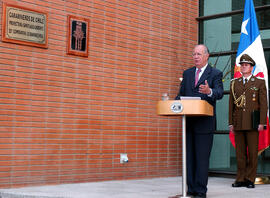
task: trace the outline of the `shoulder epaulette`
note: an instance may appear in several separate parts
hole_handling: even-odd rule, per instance
[[[261,77],[257,76],[259,77],[254,77],[261,80],[265,80],[266,79]]]
[[[240,78],[233,78],[233,79],[231,79],[231,81],[236,80]],[[240,77],[241,78],[241,77]]]

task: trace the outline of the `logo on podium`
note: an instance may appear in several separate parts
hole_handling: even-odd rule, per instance
[[[177,113],[181,113],[183,110],[183,105],[179,102],[176,102],[172,103],[172,104],[170,108],[172,112]]]

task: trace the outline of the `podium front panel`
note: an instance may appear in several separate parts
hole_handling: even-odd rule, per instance
[[[181,115],[200,116],[213,116],[213,106],[204,100],[168,100],[164,101],[158,101],[157,108],[157,114],[160,115]]]

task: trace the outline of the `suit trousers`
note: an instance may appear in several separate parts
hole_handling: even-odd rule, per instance
[[[213,143],[213,133],[197,133],[191,130],[192,131],[187,131],[186,137],[187,141],[187,178],[188,192],[193,193],[201,193],[205,194],[207,191],[208,176],[209,164],[209,159]]]
[[[252,182],[255,182],[257,166],[258,162],[258,146],[259,132],[257,131],[252,131],[246,130],[244,131],[235,131],[235,142],[236,148],[237,168],[237,174],[236,181],[243,181],[248,180]]]

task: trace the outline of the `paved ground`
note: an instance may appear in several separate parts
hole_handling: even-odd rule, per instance
[[[167,178],[161,178],[138,180],[127,180],[115,181],[95,182],[89,183],[69,184],[49,186],[30,187],[11,189],[0,189],[0,198],[164,198],[173,197],[181,194],[182,186],[181,177],[171,177]],[[268,184],[256,185],[256,189],[238,188],[232,188],[231,185],[234,180],[232,179],[216,177],[210,177],[209,181],[207,197],[212,198],[270,198],[270,185]]]

